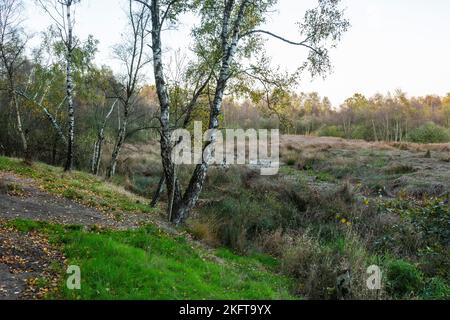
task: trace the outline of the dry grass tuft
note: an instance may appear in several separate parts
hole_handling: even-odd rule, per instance
[[[406,164],[402,164],[396,163],[397,164],[392,164],[388,167],[385,170],[386,173],[390,175],[402,174],[406,174],[415,172],[418,170],[417,169],[410,165]]]
[[[220,245],[220,241],[217,235],[217,228],[215,224],[210,220],[205,220],[193,219],[189,221],[188,226],[189,231],[195,239],[203,242],[212,247],[216,247]]]
[[[368,255],[362,244],[361,239],[350,232],[346,234],[341,243],[337,248],[332,246],[324,246],[308,231],[296,236],[293,241],[284,247],[281,257],[282,269],[284,273],[294,277],[298,280],[297,291],[311,299],[376,299],[373,293],[368,290],[365,284],[365,279],[367,278],[366,271],[369,261]],[[347,293],[343,296],[336,280],[344,274],[348,274],[349,280],[346,285]]]
[[[278,257],[282,256],[285,249],[292,243],[293,239],[283,232],[282,228],[280,228],[275,231],[260,235],[257,241],[257,245],[260,250],[273,256]]]

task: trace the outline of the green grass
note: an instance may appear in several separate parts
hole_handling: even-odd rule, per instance
[[[19,160],[5,157],[0,157],[0,171],[8,171],[27,178],[33,178],[41,188],[55,195],[64,197],[103,211],[120,211],[148,213],[154,210],[148,206],[142,198],[123,192],[119,188],[105,182],[99,178],[83,172],[75,171],[71,173],[64,173],[62,169],[39,163],[35,163],[30,167]]]
[[[194,247],[183,237],[173,238],[155,227],[150,225],[131,231],[111,231],[89,232],[75,226],[63,227],[46,223],[17,220],[9,223],[22,232],[37,230],[47,233],[53,243],[61,246],[69,265],[78,265],[81,269],[81,290],[69,291],[62,282],[59,295],[52,298],[73,299],[295,299],[290,293],[292,279],[270,272],[277,262],[272,258],[260,255],[245,257],[238,256],[225,249],[220,249],[212,253],[200,248]]]

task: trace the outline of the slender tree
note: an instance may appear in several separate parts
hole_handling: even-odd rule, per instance
[[[15,112],[17,130],[21,139],[24,157],[27,162],[31,162],[31,155],[29,151],[27,137],[23,124],[17,91],[18,87],[18,80],[20,69],[25,62],[24,52],[28,38],[24,31],[22,26],[23,22],[20,12],[24,9],[23,4],[21,0],[0,0],[0,58],[2,70],[2,75],[6,78],[7,88],[10,100],[10,104]]]
[[[48,97],[56,87],[60,85],[63,78],[63,74],[58,62],[54,61],[55,57],[53,50],[55,45],[52,41],[54,34],[53,28],[49,28],[48,32],[44,32],[40,46],[33,51],[33,55],[30,61],[31,67],[26,85],[23,89],[16,89],[17,94],[23,98],[25,102],[29,102],[33,106],[35,106],[42,111],[57,134],[59,139],[67,146],[67,141],[66,136],[56,116],[52,111],[61,109],[67,98],[65,94],[58,94],[58,101],[49,101]],[[53,104],[53,109],[48,106]]]
[[[15,91],[31,108],[36,107],[41,110],[55,131],[54,148],[60,140],[67,149],[67,135],[59,118],[58,120],[58,114],[67,101],[67,94],[58,89],[66,84],[66,61],[65,44],[59,38],[59,33],[54,27],[50,27],[47,32],[43,33],[41,45],[32,51],[32,57],[28,60],[29,69],[26,83],[22,88]],[[90,86],[85,84],[99,74],[98,80],[102,79],[102,73],[97,71],[92,62],[95,54],[97,41],[90,36],[86,42],[77,47],[73,54],[74,60],[72,71],[76,82],[82,86],[80,93],[80,98],[85,98],[85,100],[93,100],[92,92],[95,91],[95,84]]]
[[[116,106],[119,100],[115,99],[111,106],[109,110],[106,114],[102,123],[97,132],[97,140],[95,141],[93,155],[91,162],[91,174],[98,175],[100,168],[101,159],[103,147],[105,139],[105,130],[108,122],[113,113]]]
[[[65,46],[66,62],[66,99],[68,115],[67,151],[66,163],[64,167],[65,171],[72,171],[74,164],[75,150],[75,121],[74,98],[74,87],[72,70],[73,58],[73,54],[77,44],[74,38],[73,30],[75,22],[74,7],[81,0],[38,0],[42,7],[54,22],[56,27],[58,28],[61,39]]]
[[[146,51],[148,47],[146,44],[149,33],[148,29],[150,18],[150,12],[146,6],[140,4],[139,8],[135,8],[133,0],[129,0],[128,14],[128,18],[131,34],[131,38],[124,38],[124,43],[117,46],[114,51],[116,56],[126,67],[126,74],[122,85],[116,97],[120,100],[123,110],[122,118],[118,131],[110,163],[108,167],[106,176],[109,179],[115,175],[117,163],[123,144],[127,136],[127,132],[129,124],[130,116],[137,101],[138,101],[141,88],[140,83],[142,79],[142,72],[146,65],[150,63],[150,59]]]

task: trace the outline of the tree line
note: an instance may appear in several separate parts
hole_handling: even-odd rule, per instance
[[[285,134],[313,135],[337,137],[349,139],[361,139],[370,141],[434,143],[450,142],[450,92],[445,96],[429,95],[418,97],[408,97],[406,93],[397,89],[394,93],[379,94],[369,97],[356,93],[337,108],[333,107],[327,97],[322,97],[317,93],[271,92],[268,99],[262,99],[258,96],[254,96],[242,101],[234,99],[229,99],[225,101],[224,113],[227,126],[254,128],[278,128]]]

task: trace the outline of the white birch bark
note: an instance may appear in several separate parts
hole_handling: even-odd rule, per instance
[[[74,48],[73,41],[73,27],[71,14],[72,6],[72,0],[67,0],[65,4],[66,6],[67,26],[68,36],[67,34],[66,49],[66,90],[68,113],[68,127],[67,150],[67,158],[65,167],[65,171],[70,171],[73,169],[74,161],[75,133],[75,117],[74,112],[73,91],[72,66],[72,57]]]
[[[106,115],[101,127],[100,128],[98,132],[98,137],[94,145],[94,150],[93,157],[91,163],[91,172],[96,176],[99,172],[101,160],[103,145],[105,138],[105,134],[104,134],[107,123],[113,112],[118,102],[117,98],[112,105],[109,111]]]

